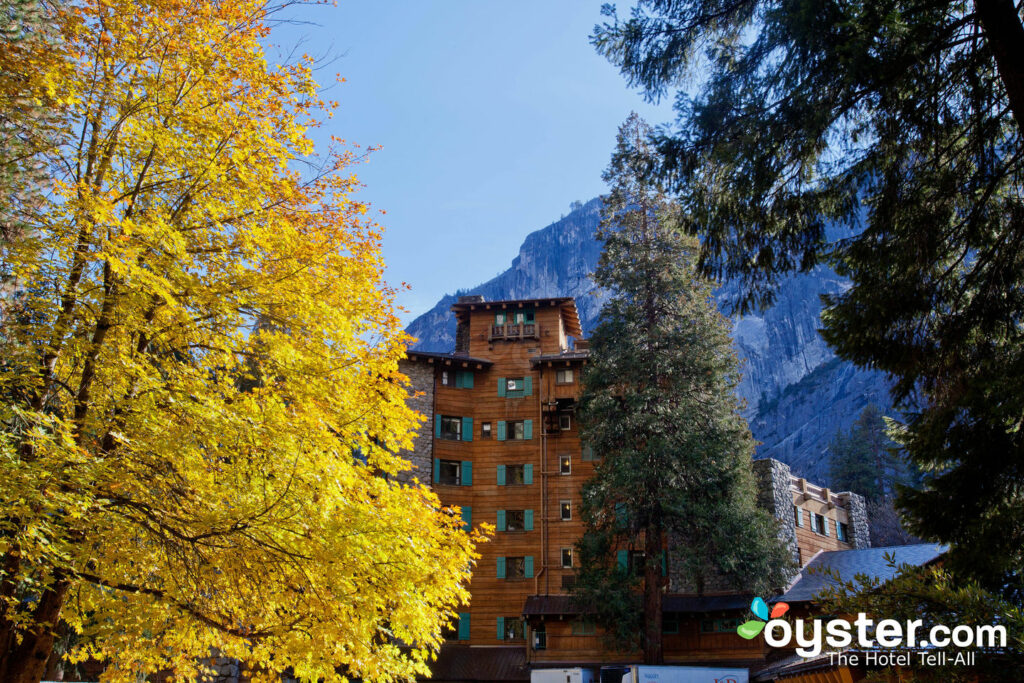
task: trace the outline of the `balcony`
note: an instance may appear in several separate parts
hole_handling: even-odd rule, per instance
[[[539,338],[537,323],[523,323],[513,324],[509,324],[499,324],[490,326],[489,341],[498,340],[514,340],[531,338],[535,339]]]

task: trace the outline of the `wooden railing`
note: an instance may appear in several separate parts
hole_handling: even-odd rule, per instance
[[[536,323],[522,323],[518,324],[506,324],[492,325],[490,329],[489,340],[502,339],[512,339],[539,338],[538,331]]]

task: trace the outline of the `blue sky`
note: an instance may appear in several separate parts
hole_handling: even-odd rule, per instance
[[[383,146],[355,171],[366,186],[360,195],[386,214],[379,220],[386,228],[384,252],[389,283],[407,282],[413,288],[398,300],[409,312],[402,316],[405,323],[431,307],[444,294],[485,281],[508,267],[525,235],[567,214],[570,201],[585,200],[605,192],[600,176],[612,150],[616,128],[634,109],[654,124],[671,119],[669,104],[648,105],[590,45],[587,38],[600,18],[600,1],[562,0],[506,2],[457,0],[435,1],[339,0],[338,6],[303,7],[294,16],[314,24],[287,27],[277,39],[288,48],[301,37],[303,52],[330,58],[317,80],[330,84],[339,73],[347,82],[327,91],[341,106],[324,131],[358,144]]]

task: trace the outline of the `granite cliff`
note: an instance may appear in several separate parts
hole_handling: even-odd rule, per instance
[[[734,319],[733,339],[738,353],[744,361],[743,378],[737,393],[746,403],[745,413],[755,438],[761,442],[756,457],[774,457],[790,465],[796,473],[820,482],[828,479],[828,445],[838,431],[848,429],[866,403],[873,402],[886,410],[889,406],[886,380],[880,373],[859,368],[836,357],[820,336],[820,294],[841,291],[848,284],[831,270],[822,266],[809,273],[794,275],[781,284],[775,304],[766,310]],[[570,213],[554,223],[528,235],[509,269],[486,283],[447,296],[409,325],[408,332],[418,338],[417,349],[449,352],[455,345],[455,324],[449,308],[459,295],[479,294],[490,300],[556,296],[576,296],[582,326],[587,335],[594,327],[604,298],[589,278],[602,249],[594,236],[599,220],[599,199],[575,205]],[[718,291],[718,299],[725,302],[731,286],[727,281]]]

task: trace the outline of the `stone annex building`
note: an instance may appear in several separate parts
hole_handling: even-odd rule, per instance
[[[581,388],[580,375],[589,353],[572,297],[489,302],[469,295],[451,307],[457,321],[456,346],[452,353],[410,352],[402,367],[419,393],[414,406],[428,417],[430,428],[422,430],[411,456],[421,481],[429,480],[445,505],[460,506],[466,526],[487,522],[496,526],[494,540],[484,545],[470,587],[472,596],[434,667],[434,681],[529,680],[529,669],[637,662],[637,654],[608,651],[596,626],[574,610],[569,594],[574,576],[574,545],[584,530],[578,513],[581,484],[593,475],[598,456],[580,441],[575,410]],[[787,465],[774,460],[755,460],[754,469],[760,484],[759,503],[781,521],[781,535],[802,570],[783,597],[797,613],[816,593],[813,568],[852,564],[860,570],[884,572],[884,549],[870,549],[865,500],[855,493],[831,491],[794,476]],[[751,596],[732,593],[689,595],[667,562],[668,585],[664,606],[664,646],[666,663],[744,666],[755,672],[781,668],[761,639],[746,641],[736,634],[736,626],[748,618]],[[923,545],[924,554],[902,550],[900,560],[917,564],[935,559],[937,548]],[[619,563],[629,567],[631,548],[618,550]],[[842,677],[805,680],[848,680]]]

